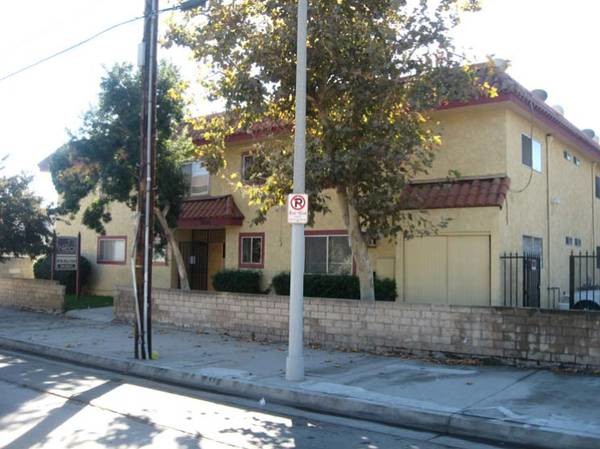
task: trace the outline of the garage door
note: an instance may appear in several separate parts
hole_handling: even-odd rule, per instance
[[[441,236],[418,238],[405,241],[404,264],[404,295],[407,302],[434,304],[479,305],[490,305],[490,238],[486,235],[471,236]]]

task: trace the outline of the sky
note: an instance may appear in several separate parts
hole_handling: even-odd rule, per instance
[[[475,61],[481,61],[488,55],[509,60],[512,64],[507,72],[528,89],[543,88],[549,93],[548,104],[562,104],[567,118],[580,128],[600,129],[598,74],[600,70],[600,60],[597,49],[599,38],[600,0],[483,0],[483,11],[466,15],[461,24],[453,33],[458,48],[462,49]],[[83,113],[95,103],[98,93],[99,82],[105,70],[116,62],[136,63],[138,44],[141,40],[143,24],[139,21],[118,28],[76,49],[4,81],[0,81],[0,157],[8,154],[4,174],[24,172],[34,176],[32,188],[48,202],[57,201],[49,174],[39,172],[37,164],[68,140],[68,129],[75,130],[79,127]],[[0,77],[76,43],[112,25],[143,14],[144,0],[42,0],[16,1],[0,0]],[[159,57],[169,59],[181,67],[184,77],[192,82],[198,77],[199,69],[184,50],[159,49]],[[201,92],[194,92],[201,110],[212,112],[213,106],[201,102]],[[162,0],[161,7],[169,6],[168,2]]]

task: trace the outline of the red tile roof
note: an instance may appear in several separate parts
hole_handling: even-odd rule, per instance
[[[241,213],[231,195],[215,197],[209,197],[198,199],[183,201],[182,209],[178,219],[178,227],[182,229],[205,228],[211,226],[238,225],[242,225],[245,216]]]
[[[405,210],[475,207],[502,207],[510,186],[510,177],[493,177],[480,179],[415,183],[408,186],[405,191]]]

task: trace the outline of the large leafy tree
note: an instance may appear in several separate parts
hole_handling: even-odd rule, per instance
[[[51,230],[52,220],[48,211],[42,207],[42,199],[31,191],[30,187],[31,177],[24,175],[17,175],[13,176],[0,176],[0,263],[5,261],[8,255],[20,256],[27,255],[32,257],[48,251],[52,235]]]
[[[101,234],[105,233],[104,225],[112,220],[110,208],[111,203],[118,202],[128,205],[132,210],[136,209],[139,176],[141,85],[140,73],[129,64],[118,64],[108,70],[101,81],[98,105],[86,113],[81,127],[64,146],[54,153],[49,164],[54,184],[60,196],[59,212],[73,216],[81,209],[81,200],[89,196],[94,199],[83,209],[82,220],[85,225]],[[193,146],[188,138],[180,132],[186,104],[183,96],[186,86],[175,67],[161,62],[159,67],[157,85],[157,206],[154,211],[163,232],[156,232],[170,245],[176,261],[183,289],[189,287],[182,257],[173,235],[173,231],[185,192],[185,182],[180,165],[191,153]]]
[[[329,197],[337,197],[349,234],[352,251],[360,281],[362,299],[374,299],[372,265],[368,257],[367,238],[393,239],[398,235],[431,231],[436,226],[423,214],[406,212],[402,193],[407,183],[431,167],[435,152],[441,141],[428,114],[442,103],[482,93],[473,71],[463,67],[463,59],[455,53],[449,34],[464,9],[477,9],[476,1],[440,0],[433,1],[371,0],[310,1],[308,32],[307,187],[313,212],[328,212]],[[197,127],[204,131],[205,144],[197,152],[213,173],[225,167],[226,136],[241,131],[253,132],[257,123],[271,122],[274,126],[260,129],[289,130],[294,114],[297,1],[288,0],[245,0],[239,1],[215,1],[207,11],[190,13],[170,25],[169,42],[191,48],[196,59],[212,68],[212,75],[206,82],[211,98],[224,100],[227,113],[198,120]],[[255,143],[254,176],[262,181],[246,187],[252,203],[260,205],[256,221],[264,220],[270,208],[282,204],[292,185],[291,155],[293,142],[278,135]]]

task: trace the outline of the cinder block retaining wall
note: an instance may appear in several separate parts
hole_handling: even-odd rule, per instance
[[[342,349],[387,353],[397,351],[427,352],[432,351],[471,356],[500,358],[512,363],[528,363],[544,365],[577,365],[588,368],[600,368],[600,312],[524,309],[520,308],[423,305],[388,302],[365,303],[353,300],[305,298],[305,335],[307,343]],[[219,332],[235,336],[260,340],[286,341],[288,334],[288,297],[205,292],[206,293],[156,289],[154,293],[153,319],[158,322]],[[131,289],[118,288],[115,294],[115,318],[132,321],[134,313]]]
[[[59,285],[56,281],[32,279],[0,278],[0,306],[15,307],[55,313],[64,311],[64,304],[65,286]]]

